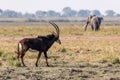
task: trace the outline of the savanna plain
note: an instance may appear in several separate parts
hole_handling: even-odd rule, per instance
[[[27,37],[36,37],[39,35],[46,36],[44,35],[51,34],[51,33],[56,30],[47,22],[34,22],[16,21],[12,21],[14,22],[8,21],[9,22],[2,21],[4,22],[0,22],[0,80],[120,80],[120,25],[106,25],[102,24],[100,30],[101,31],[91,31],[90,26],[88,26],[88,30],[84,32],[84,26],[74,22],[54,22],[59,26],[60,30],[60,39],[62,43],[61,45],[60,45],[56,43],[52,46],[48,52],[48,62],[50,66],[51,67],[47,67],[46,64],[45,59],[43,53],[39,61],[38,66],[39,67],[35,67],[35,63],[37,58],[38,52],[32,52],[28,51],[24,57],[24,61],[27,67],[23,67],[18,60],[17,60],[15,51],[17,50],[17,45],[20,40]]]

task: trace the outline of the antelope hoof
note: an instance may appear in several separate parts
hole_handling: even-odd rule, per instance
[[[36,67],[38,67],[38,64],[36,64]]]
[[[47,65],[47,67],[50,67],[50,65]]]
[[[28,67],[25,65],[23,65],[23,67]]]

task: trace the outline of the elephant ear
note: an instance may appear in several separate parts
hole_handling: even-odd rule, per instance
[[[91,20],[93,16],[91,14],[90,18]]]
[[[89,24],[93,16],[91,15],[89,16],[88,16],[87,20],[87,24]]]
[[[89,20],[91,20],[93,16],[91,15],[87,18],[89,18]]]

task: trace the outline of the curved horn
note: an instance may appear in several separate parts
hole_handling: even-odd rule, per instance
[[[59,29],[58,24],[57,26],[54,22],[53,24],[56,26],[57,32],[59,35]]]
[[[59,28],[55,23],[51,22],[48,22],[52,25],[53,25],[53,26],[56,30],[58,38],[59,36]]]

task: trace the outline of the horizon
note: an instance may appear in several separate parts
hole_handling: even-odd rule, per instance
[[[55,10],[53,11],[59,12],[61,13],[63,8],[65,7],[69,7],[74,10],[78,11],[82,9],[86,10],[90,10],[90,11],[94,10],[98,10],[102,13],[100,14],[104,14],[106,10],[112,10],[116,12],[116,13],[120,13],[120,9],[117,7],[120,7],[120,1],[110,0],[103,1],[97,0],[92,0],[92,2],[87,0],[81,1],[76,0],[72,1],[74,0],[70,0],[64,1],[65,0],[58,1],[54,0],[50,1],[46,0],[42,1],[43,0],[30,0],[32,1],[24,0],[17,1],[15,0],[10,1],[6,0],[3,0],[5,1],[0,1],[0,9],[5,10],[10,9],[8,10],[13,10],[18,12],[27,13],[34,13],[39,10],[44,11]]]

